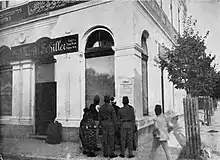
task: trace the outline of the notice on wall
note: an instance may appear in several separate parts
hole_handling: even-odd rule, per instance
[[[133,85],[133,79],[129,78],[121,78],[123,79],[119,79],[118,93],[119,103],[117,104],[122,105],[122,98],[123,96],[127,96],[129,99],[129,104],[132,105],[133,105],[133,88],[134,90]]]

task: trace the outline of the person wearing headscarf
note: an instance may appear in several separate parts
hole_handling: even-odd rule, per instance
[[[83,154],[85,154],[89,157],[93,157],[98,156],[95,154],[96,140],[96,124],[92,117],[92,113],[90,109],[88,108],[84,108],[84,112],[83,117],[80,123],[80,128],[79,135],[82,145],[83,150]]]
[[[99,115],[99,111],[100,105],[99,107],[100,99],[99,95],[96,95],[93,100],[93,102],[89,107],[90,111],[91,109],[92,119],[95,121],[96,125],[96,145],[94,149],[96,150],[94,151],[98,151],[101,150],[97,145],[97,144],[99,137],[99,117],[98,119]]]
[[[120,157],[124,158],[125,154],[125,149],[127,143],[128,151],[128,156],[129,158],[133,158],[134,156],[132,152],[133,152],[133,143],[135,123],[135,115],[134,108],[130,105],[129,104],[129,100],[127,96],[124,96],[122,99],[123,107],[120,108],[118,112],[118,119],[120,122],[120,128],[121,126],[120,133],[121,151]]]
[[[104,101],[105,103],[100,107],[99,114],[100,125],[102,126],[103,142],[103,153],[104,157],[114,158],[118,156],[114,154],[114,140],[115,132],[116,118],[116,114],[114,109],[110,103],[110,98],[107,94],[107,96],[104,96]]]

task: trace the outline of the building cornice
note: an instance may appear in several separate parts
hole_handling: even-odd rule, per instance
[[[90,1],[76,5],[67,7],[65,8],[54,11],[49,12],[49,14],[48,15],[40,16],[40,17],[29,20],[19,23],[7,26],[0,28],[0,32],[10,29],[12,29],[16,27],[18,27],[32,23],[34,23],[45,19],[57,17],[61,15],[66,14],[80,10],[96,6],[107,3],[111,2],[113,0],[106,0],[104,1]]]
[[[145,18],[151,18],[154,22],[165,35],[172,43],[173,44],[175,45],[176,44],[175,39],[175,37],[170,35],[170,34],[166,31],[170,29],[166,26],[161,24],[163,23],[162,20],[162,19],[158,21],[158,18],[156,18],[156,14],[149,10],[149,9],[151,6],[149,5],[147,9],[146,4],[145,5],[139,0],[133,0],[133,4],[138,8],[140,9],[138,10],[145,11],[143,12],[145,13],[141,12]],[[177,32],[173,26],[170,27],[172,27],[172,31],[169,32],[173,32],[175,33],[172,33],[177,35]],[[148,3],[150,2],[145,2]]]

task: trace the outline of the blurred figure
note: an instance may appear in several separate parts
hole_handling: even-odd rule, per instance
[[[93,157],[97,156],[94,151],[95,151],[96,143],[96,124],[94,120],[93,119],[92,113],[90,109],[88,108],[84,108],[84,113],[83,118],[80,123],[80,127],[79,136],[82,143],[83,150],[83,154],[85,154],[89,157]]]
[[[120,107],[116,105],[116,102],[114,97],[111,97],[110,102],[114,109],[117,117],[118,113],[118,111],[120,108]]]
[[[152,145],[151,156],[152,160],[157,160],[155,159],[156,153],[156,152],[159,146],[162,145],[163,148],[166,155],[166,159],[168,160],[172,160],[171,159],[170,151],[168,145],[168,140],[169,138],[168,133],[172,130],[173,126],[170,121],[166,118],[164,114],[162,114],[162,110],[161,105],[156,105],[155,108],[155,113],[157,117],[154,120],[154,124],[153,137],[154,137]],[[168,130],[169,128],[169,132]]]
[[[116,114],[114,109],[110,103],[110,97],[108,96],[104,96],[104,102],[105,102],[100,108],[99,112],[99,116],[100,124],[102,128],[103,140],[103,153],[104,157],[107,157],[114,158],[118,156],[114,154],[114,140],[115,132],[116,118]]]
[[[99,105],[100,101],[100,97],[97,95],[96,95],[93,100],[93,104],[90,105],[89,108],[91,110],[92,118],[95,122],[96,124],[96,145],[94,149],[96,150],[94,151],[98,151],[102,149],[98,148],[97,143],[99,139],[99,118],[98,120],[99,114],[99,110],[100,106]]]
[[[115,129],[115,137],[114,142],[115,140],[114,145],[114,150],[116,150],[116,145],[120,145],[120,125],[118,124],[116,124]],[[111,97],[110,102],[114,109],[116,114],[116,118],[118,115],[118,111],[120,108],[120,107],[116,105],[116,102],[114,97]]]
[[[118,118],[120,121],[121,130],[120,128],[121,149],[121,152],[120,157],[124,158],[125,153],[124,155],[126,145],[127,143],[129,158],[133,158],[134,156],[132,152],[133,152],[133,143],[135,123],[135,116],[134,109],[133,107],[129,105],[129,100],[127,96],[124,96],[122,100],[123,106],[123,107],[119,109],[118,114]]]

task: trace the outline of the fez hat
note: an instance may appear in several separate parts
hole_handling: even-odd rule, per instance
[[[105,95],[104,98],[104,102],[109,103],[110,101],[110,96],[109,95]]]
[[[128,104],[129,102],[129,100],[127,96],[123,96],[122,101],[123,104]]]

